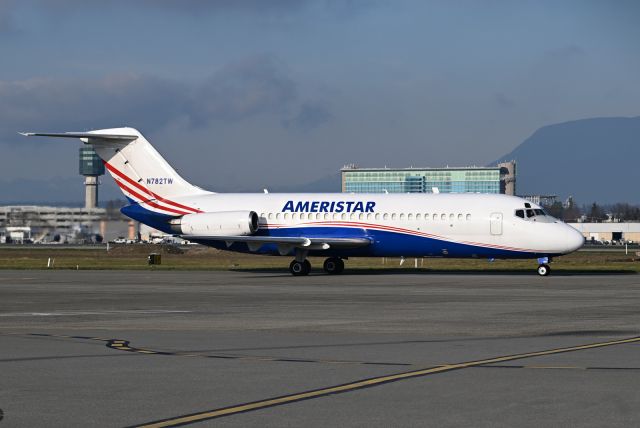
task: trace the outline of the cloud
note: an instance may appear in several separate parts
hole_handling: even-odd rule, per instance
[[[0,3],[0,33],[4,33],[12,31],[14,28],[13,16],[15,1],[13,0],[2,0]]]
[[[515,101],[504,94],[504,93],[499,92],[494,94],[494,101],[497,106],[503,109],[511,109],[515,107],[516,105]]]
[[[295,128],[307,132],[312,130],[324,124],[330,120],[332,116],[328,109],[323,105],[311,102],[309,103],[303,103],[298,112],[293,118],[283,121],[283,125],[287,128]]]
[[[260,56],[225,66],[202,84],[198,85],[189,106],[189,115],[193,125],[200,126],[216,120],[239,120],[263,113],[283,114],[292,107],[297,97],[296,85],[284,70],[284,65],[271,56]]]
[[[547,51],[545,55],[548,59],[555,60],[566,60],[571,59],[582,56],[586,54],[585,50],[581,47],[577,45],[568,45],[563,47],[558,48]]]
[[[261,0],[218,0],[212,1],[190,0],[146,0],[145,3],[157,7],[166,7],[177,11],[189,13],[193,12],[200,13],[207,11],[214,12],[230,11],[245,12],[257,12],[261,13],[270,12],[276,12],[278,13],[297,10],[307,5],[311,1],[291,0],[271,0],[267,1]]]
[[[183,94],[183,86],[178,83],[150,76],[134,75],[115,75],[99,80],[77,80],[33,79],[21,81],[0,82],[0,115],[3,119],[0,123],[0,138],[6,139],[21,130],[42,129],[82,130],[94,127],[114,126],[135,123],[141,127],[152,129],[180,114],[180,102],[176,103]]]
[[[125,125],[132,126],[151,132],[164,126],[173,121],[182,121],[192,128],[200,128],[219,121],[240,121],[261,115],[271,116],[276,121],[286,127],[291,126],[310,129],[325,123],[331,116],[327,109],[313,102],[300,103],[297,86],[282,63],[270,56],[258,56],[225,66],[201,83],[189,84],[148,75],[130,74],[112,75],[98,80],[34,79],[19,81],[0,81],[0,141],[15,141],[16,132],[26,130],[44,130],[57,131],[82,130]]]

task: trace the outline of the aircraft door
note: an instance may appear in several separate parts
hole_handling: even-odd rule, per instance
[[[491,235],[501,235],[502,233],[502,223],[503,215],[502,213],[494,212],[496,213],[491,213],[490,218],[490,231]]]

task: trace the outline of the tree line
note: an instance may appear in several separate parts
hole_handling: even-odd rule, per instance
[[[622,222],[635,221],[640,221],[640,206],[627,203],[601,204],[594,202],[592,204],[579,206],[571,197],[565,205],[558,201],[552,205],[543,207],[549,214],[566,222],[575,222],[579,220],[586,222],[618,221]]]

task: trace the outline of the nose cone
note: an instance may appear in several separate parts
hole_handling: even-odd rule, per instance
[[[579,249],[584,243],[584,238],[582,234],[578,231],[572,227],[567,225],[565,231],[565,235],[566,249],[565,253],[570,253],[575,251]]]

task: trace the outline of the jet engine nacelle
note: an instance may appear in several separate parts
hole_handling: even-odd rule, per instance
[[[192,214],[188,214],[176,219],[170,221],[171,227],[174,232],[182,235],[211,236],[237,236],[250,235],[256,232],[258,228],[258,216],[256,212],[252,211],[224,211],[222,212],[212,212]]]

